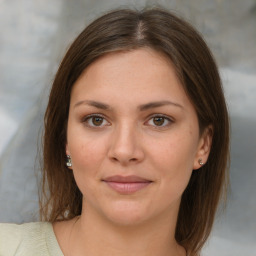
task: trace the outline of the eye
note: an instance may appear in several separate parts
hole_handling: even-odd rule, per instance
[[[84,122],[87,126],[92,127],[99,127],[108,126],[109,124],[109,123],[103,116],[99,115],[90,115],[83,118],[83,124]]]
[[[161,115],[156,115],[152,117],[151,117],[147,123],[149,125],[157,127],[165,127],[169,125],[174,122],[170,119],[171,118]]]

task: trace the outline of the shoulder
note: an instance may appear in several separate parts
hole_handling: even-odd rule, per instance
[[[56,255],[62,255],[60,249],[58,248],[58,244],[52,228],[52,224],[47,222],[34,222],[36,223],[16,224],[0,224],[0,256],[27,255],[25,256],[34,255],[52,255],[52,252],[57,253]]]

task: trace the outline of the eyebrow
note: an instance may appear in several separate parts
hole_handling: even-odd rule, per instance
[[[183,109],[183,106],[177,103],[170,101],[159,101],[155,102],[152,102],[148,103],[138,106],[138,109],[141,111],[145,111],[149,109],[155,108],[167,105],[170,105],[178,107]],[[99,109],[107,110],[111,110],[111,109],[110,105],[100,102],[89,100],[78,101],[74,106],[74,108],[84,104],[95,107]]]
[[[160,101],[156,102],[152,102],[145,104],[142,105],[138,107],[140,111],[144,111],[152,108],[162,107],[160,106],[170,105],[178,107],[183,109],[183,106],[177,103],[170,101]]]
[[[74,106],[74,108],[84,104],[95,107],[100,109],[107,110],[111,109],[112,108],[108,105],[104,103],[99,102],[90,100],[85,100],[77,102]]]

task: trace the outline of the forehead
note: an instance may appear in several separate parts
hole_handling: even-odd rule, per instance
[[[151,65],[155,63],[157,65],[162,64],[172,67],[170,68],[174,68],[174,66],[171,60],[163,53],[159,51],[157,51],[149,47],[143,47],[134,49],[126,50],[120,50],[107,53],[98,58],[94,61],[86,68],[84,72],[87,72],[90,68],[96,64],[100,63],[105,65],[110,64],[111,64],[111,60],[114,62],[119,62],[119,64],[126,64],[127,60],[134,61],[137,63],[141,62],[139,61],[146,63],[143,61],[148,60]]]
[[[180,103],[184,102],[185,103],[188,99],[178,78],[174,66],[167,57],[160,53],[148,48],[141,48],[136,50],[128,51],[114,52],[105,55],[98,59],[85,69],[85,70],[74,85],[72,90],[71,101],[76,100],[83,100],[88,97],[97,97],[92,100],[100,100],[105,97],[108,100],[121,98],[125,100],[129,98],[133,99],[130,104],[136,103],[136,99],[148,101],[171,100],[178,99]]]
[[[149,81],[153,77],[161,80],[161,75],[165,73],[168,78],[178,79],[176,75],[176,71],[174,66],[170,60],[163,54],[149,48],[139,48],[139,49],[127,51],[119,51],[105,54],[96,60],[88,66],[80,76],[75,83],[76,84],[84,83],[80,80],[94,80],[95,82],[103,80],[105,85],[107,83],[106,79],[117,78],[118,76],[120,79],[122,74],[123,83],[126,79],[128,83],[130,79],[144,79],[148,78]]]

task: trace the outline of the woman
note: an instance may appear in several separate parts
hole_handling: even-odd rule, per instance
[[[119,255],[198,256],[211,230],[217,206],[224,192],[227,181],[227,165],[229,153],[229,127],[228,116],[220,79],[216,65],[207,46],[199,34],[185,21],[162,9],[152,9],[144,11],[120,10],[113,11],[99,18],[87,27],[72,44],[61,64],[54,80],[45,117],[43,187],[41,202],[41,217],[46,222],[25,224],[19,226],[12,224],[2,224],[0,255],[93,255]]]

